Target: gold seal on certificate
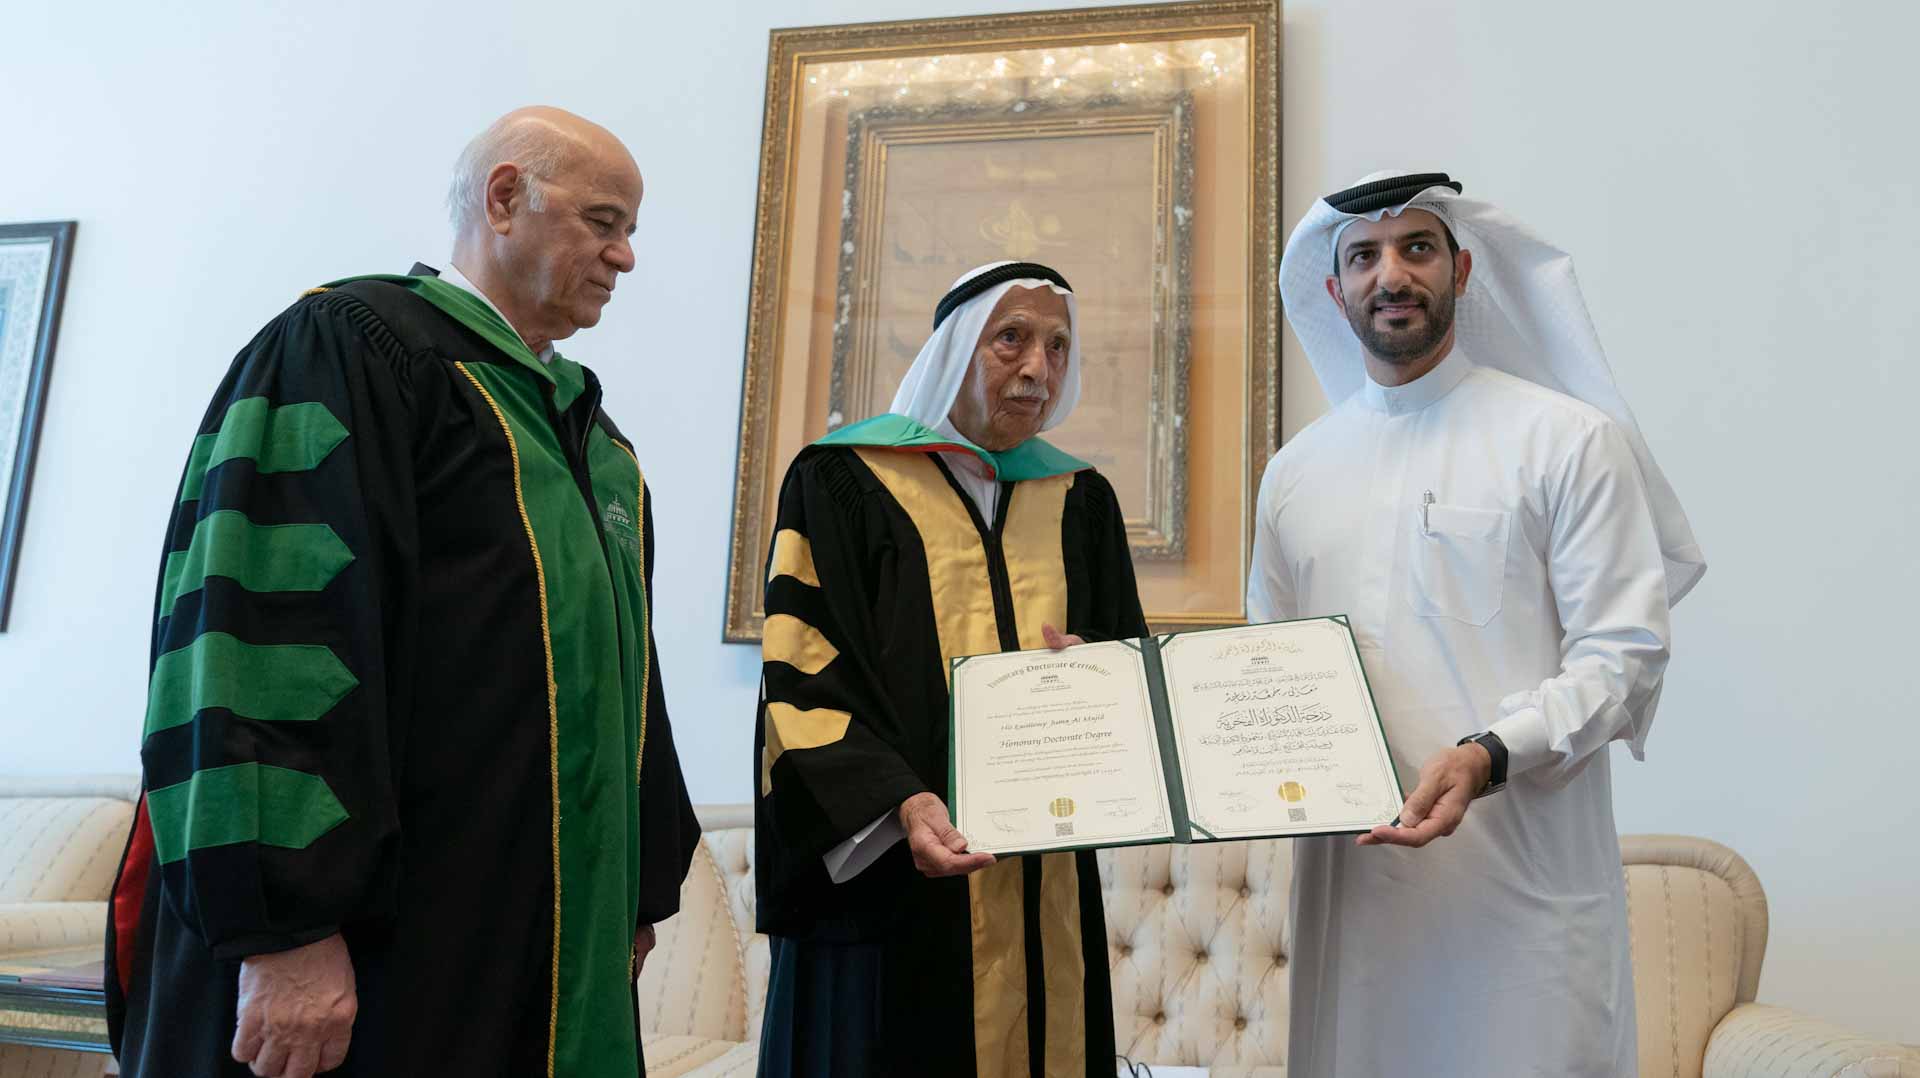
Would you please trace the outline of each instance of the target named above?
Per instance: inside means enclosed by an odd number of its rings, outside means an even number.
[[[1404,799],[1350,628],[1344,617],[1328,617],[1089,644],[1061,651],[1016,652],[956,659],[953,664],[951,805],[955,822],[975,852],[1006,854],[1086,847],[1361,832],[1394,819]]]

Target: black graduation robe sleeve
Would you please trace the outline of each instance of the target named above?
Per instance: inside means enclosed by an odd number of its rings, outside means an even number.
[[[762,808],[756,825],[776,832],[766,837],[796,864],[813,861],[916,793],[929,792],[931,776],[917,774],[898,746],[912,744],[932,718],[944,729],[946,716],[897,715],[875,666],[890,650],[874,618],[875,590],[894,579],[898,551],[878,496],[862,491],[850,471],[848,450],[810,450],[794,462],[782,487],[768,564],[763,645],[763,683],[756,735]]]
[[[640,793],[641,870],[638,925],[648,925],[664,920],[678,912],[680,891],[702,833],[686,787],[669,720],[657,648],[653,631],[653,574],[656,545],[650,491],[643,500],[648,614],[648,667],[647,704],[648,726],[641,762]]]
[[[235,360],[196,437],[169,526],[156,605],[152,671],[141,753],[146,777],[144,812],[168,903],[219,959],[282,950],[323,939],[348,923],[390,915],[398,831],[390,747],[401,742],[389,704],[389,644],[408,636],[416,548],[408,355],[365,306],[336,293],[304,299],[263,329]]]

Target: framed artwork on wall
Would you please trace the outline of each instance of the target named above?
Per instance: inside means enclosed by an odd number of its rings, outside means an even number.
[[[1202,0],[1184,3],[777,30],[771,34],[725,625],[727,641],[758,640],[769,526],[781,476],[800,448],[834,429],[883,412],[929,330],[933,304],[967,268],[1003,258],[1054,265],[1074,284],[1080,317],[1083,396],[1074,416],[1047,439],[1101,469],[1122,500],[1143,601],[1155,628],[1241,622],[1257,483],[1278,438],[1277,180],[1279,165],[1279,8],[1276,0]]]
[[[24,530],[26,507],[75,232],[75,221],[0,225],[0,631],[6,630]]]

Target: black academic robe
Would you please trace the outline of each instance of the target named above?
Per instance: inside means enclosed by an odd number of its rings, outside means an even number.
[[[984,520],[936,454],[896,448],[813,446],[796,458],[783,484],[768,567],[763,679],[755,757],[758,924],[775,938],[775,972],[762,1057],[762,1074],[983,1075],[1111,1075],[1114,1063],[1113,1019],[1098,868],[1091,851],[1007,858],[965,878],[928,879],[915,869],[904,841],[847,883],[833,884],[821,856],[915,793],[948,795],[949,717],[948,662],[953,656],[1042,647],[1043,622],[1092,641],[1145,635],[1122,513],[1110,484],[1091,469],[1001,485],[995,520]]]
[[[111,1039],[127,1078],[247,1075],[230,1057],[241,960],[342,934],[352,954],[359,1006],[345,1077],[595,1075],[640,1072],[631,1001],[633,931],[672,915],[699,834],[673,743],[646,600],[655,549],[651,509],[631,446],[601,409],[598,381],[574,364],[557,377],[502,349],[501,323],[455,316],[388,277],[314,291],[271,322],[234,360],[200,427],[166,536],[153,633],[154,671],[142,748],[145,789],[111,903],[106,973]]]

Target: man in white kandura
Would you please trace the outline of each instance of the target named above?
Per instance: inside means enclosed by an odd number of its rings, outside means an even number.
[[[1677,499],[1648,452],[1602,353],[1567,257],[1442,174],[1380,173],[1317,203],[1288,241],[1279,285],[1289,318],[1333,407],[1274,457],[1261,484],[1248,606],[1255,620],[1349,614],[1408,796],[1399,822],[1353,840],[1333,837],[1297,840],[1289,1076],[1635,1075],[1636,1041],[1624,885],[1611,802],[1608,743],[1624,739],[1640,757],[1669,656],[1669,610],[1706,569]]]

